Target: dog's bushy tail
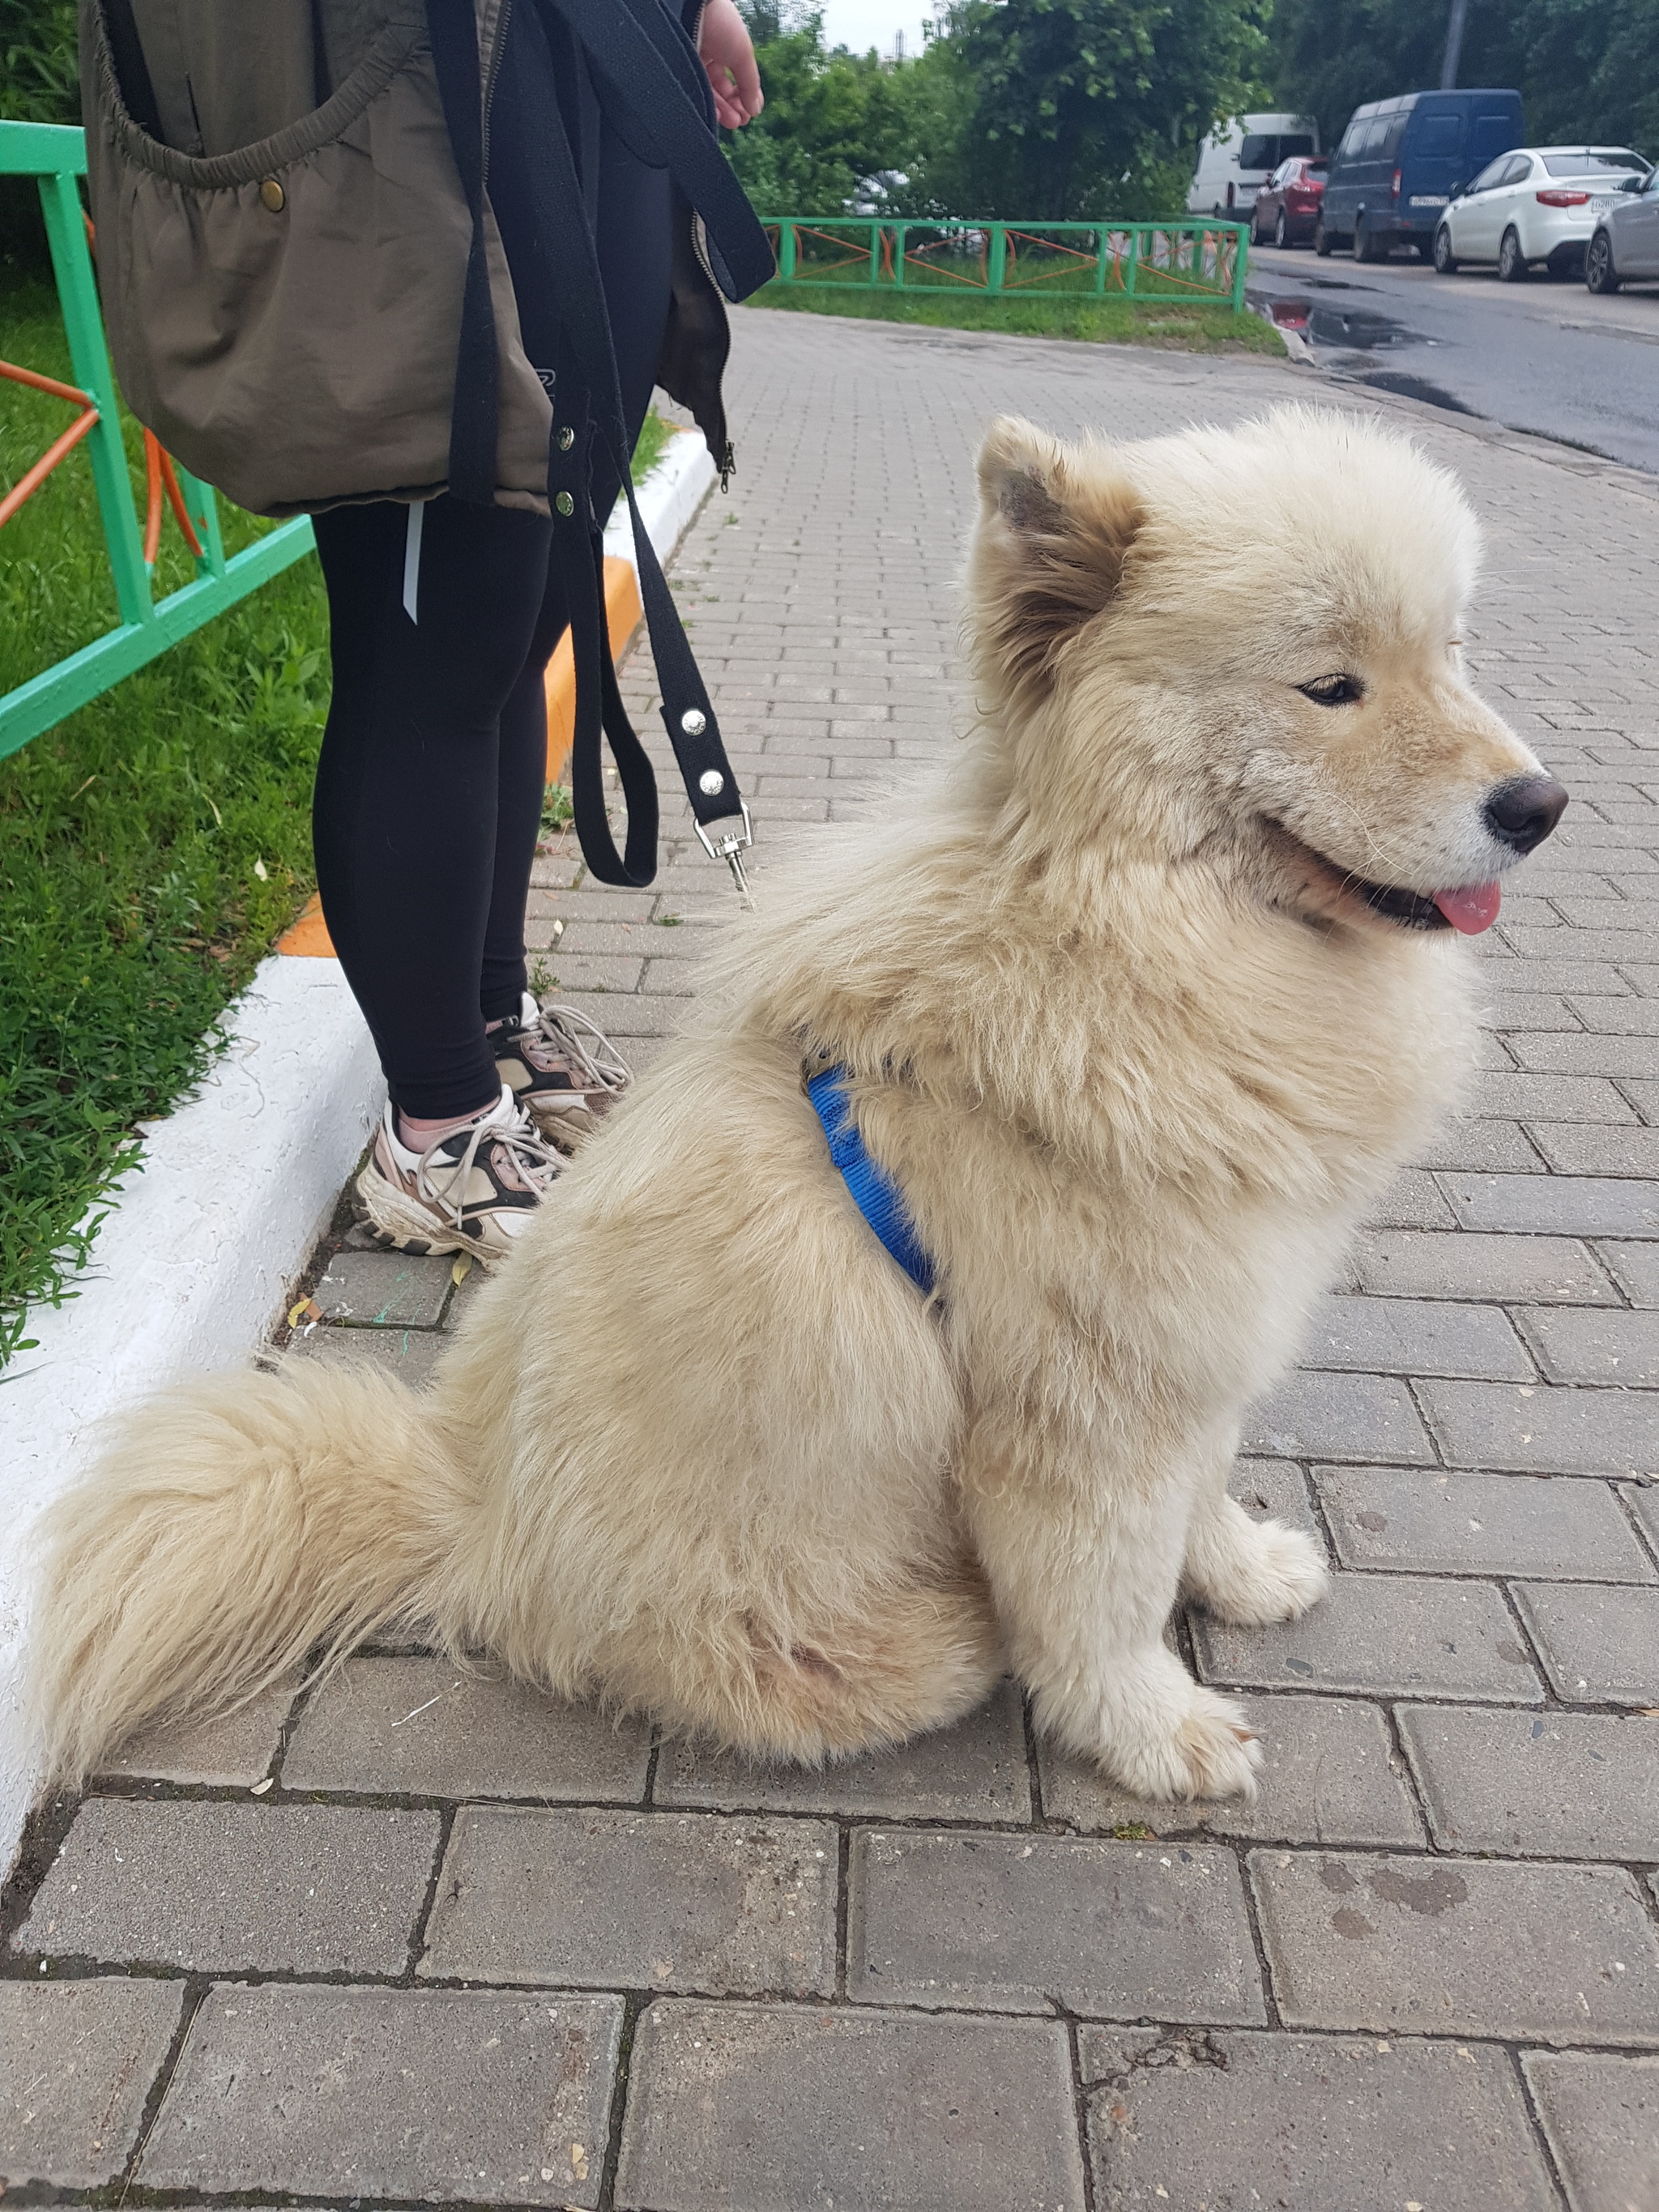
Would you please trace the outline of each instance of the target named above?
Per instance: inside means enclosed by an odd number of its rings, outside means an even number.
[[[26,1695],[48,1783],[76,1784],[141,1726],[229,1707],[295,1672],[317,1647],[336,1656],[394,1620],[420,1620],[435,1600],[447,1506],[453,1510],[462,1480],[422,1398],[388,1377],[322,1367],[216,1377],[167,1392],[128,1418],[87,1482],[50,1507],[39,1523]]]

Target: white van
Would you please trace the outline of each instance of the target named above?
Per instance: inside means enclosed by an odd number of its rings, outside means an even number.
[[[1281,161],[1293,156],[1317,155],[1321,150],[1316,118],[1291,113],[1254,113],[1233,118],[1228,125],[1208,135],[1200,143],[1197,170],[1186,202],[1188,214],[1244,217],[1253,208],[1258,189]]]

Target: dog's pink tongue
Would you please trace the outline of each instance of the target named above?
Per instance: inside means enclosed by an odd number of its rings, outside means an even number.
[[[1441,891],[1434,895],[1434,903],[1454,928],[1465,934],[1476,934],[1486,930],[1498,917],[1501,902],[1501,885],[1497,881]]]

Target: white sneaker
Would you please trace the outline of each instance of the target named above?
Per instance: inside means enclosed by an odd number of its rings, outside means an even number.
[[[489,1033],[499,1072],[545,1139],[571,1151],[614,1106],[632,1081],[631,1072],[613,1045],[587,1017],[570,1006],[542,1006],[528,991],[522,995],[520,1014]]]
[[[396,1111],[388,1100],[371,1154],[356,1184],[374,1232],[394,1249],[420,1255],[467,1250],[491,1267],[507,1255],[562,1169],[560,1157],[531,1125],[506,1083],[496,1106],[421,1151],[410,1150],[398,1139]]]

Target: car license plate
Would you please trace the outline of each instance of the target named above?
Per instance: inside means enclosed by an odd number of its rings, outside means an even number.
[[[1607,212],[1613,204],[1610,197],[1600,196],[1592,198],[1589,204],[1590,214],[1598,216]]]
[[[1409,204],[1413,208],[1439,208],[1449,204],[1446,195],[1414,195],[1410,198]]]

